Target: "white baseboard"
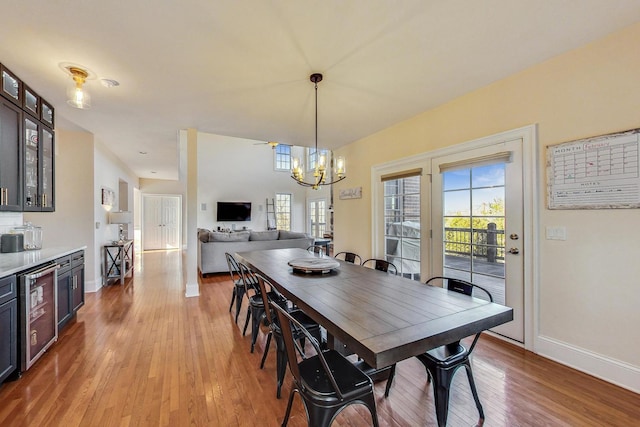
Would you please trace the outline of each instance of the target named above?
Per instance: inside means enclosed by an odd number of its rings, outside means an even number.
[[[197,283],[193,284],[187,284],[186,287],[185,293],[185,297],[196,297],[200,295],[199,291],[199,287]]]
[[[536,341],[535,352],[540,355],[619,386],[640,394],[640,368],[627,363],[612,359],[596,353],[544,336],[538,336]]]

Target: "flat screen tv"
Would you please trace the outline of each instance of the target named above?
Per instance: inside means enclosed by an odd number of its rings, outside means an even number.
[[[251,221],[251,202],[217,202],[217,222]]]

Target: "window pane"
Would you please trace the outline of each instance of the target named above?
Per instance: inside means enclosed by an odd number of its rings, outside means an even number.
[[[490,186],[504,185],[505,167],[504,163],[482,166],[471,169],[472,183],[473,188],[476,188]]]
[[[443,193],[444,201],[444,215],[469,215],[470,194],[470,190],[458,190],[456,191],[451,191]]]
[[[470,187],[470,169],[465,169],[463,170],[458,170],[448,171],[443,174],[443,189],[444,191],[460,189],[466,189]]]

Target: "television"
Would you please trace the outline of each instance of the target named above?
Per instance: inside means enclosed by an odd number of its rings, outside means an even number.
[[[251,202],[217,202],[217,222],[251,221]]]

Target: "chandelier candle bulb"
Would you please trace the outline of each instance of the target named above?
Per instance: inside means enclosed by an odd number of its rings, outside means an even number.
[[[335,168],[334,170],[336,175],[339,177],[345,174],[346,173],[345,168],[345,161],[344,157],[340,156],[338,156],[335,160]]]

